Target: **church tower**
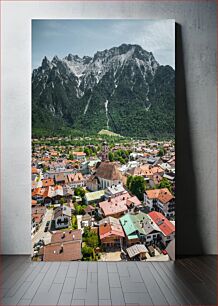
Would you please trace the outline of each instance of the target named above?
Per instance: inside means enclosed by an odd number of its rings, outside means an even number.
[[[102,162],[108,161],[109,160],[109,156],[108,155],[109,151],[108,146],[106,142],[104,142],[102,148],[102,153],[101,158]]]

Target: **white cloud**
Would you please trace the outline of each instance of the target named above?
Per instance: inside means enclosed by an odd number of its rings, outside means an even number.
[[[121,23],[115,23],[113,26],[113,31],[114,35],[118,35],[122,38],[124,42],[129,43],[135,43],[140,45],[146,50],[153,53],[157,60],[162,64],[168,64],[175,67],[175,24],[174,20],[162,20],[150,21],[144,20],[138,21],[132,23],[129,19],[128,21]]]

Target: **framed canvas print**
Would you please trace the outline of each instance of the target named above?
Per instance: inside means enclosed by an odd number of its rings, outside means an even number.
[[[92,19],[32,19],[32,26],[32,187],[31,215],[32,259],[38,261],[163,261],[174,259],[175,247],[175,24],[174,20]]]

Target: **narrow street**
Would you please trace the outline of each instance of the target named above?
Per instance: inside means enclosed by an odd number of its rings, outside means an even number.
[[[47,209],[45,215],[41,224],[38,231],[32,237],[32,256],[33,254],[33,245],[41,239],[43,239],[45,243],[46,244],[50,243],[51,239],[51,233],[49,231],[45,232],[44,233],[45,226],[47,221],[51,221],[52,216],[53,212],[53,210],[51,209]]]

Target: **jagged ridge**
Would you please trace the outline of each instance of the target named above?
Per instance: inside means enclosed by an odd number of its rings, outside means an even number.
[[[57,129],[57,121],[59,127],[65,126],[97,133],[100,129],[109,129],[120,134],[131,136],[161,135],[174,133],[174,84],[175,74],[173,69],[169,66],[160,66],[151,52],[146,51],[138,45],[132,45],[122,44],[121,46],[102,51],[98,51],[93,57],[85,56],[81,59],[79,56],[70,54],[61,60],[56,56],[50,61],[45,57],[42,62],[41,66],[33,71],[32,78],[33,127],[50,128]]]

